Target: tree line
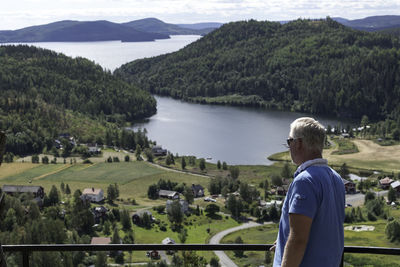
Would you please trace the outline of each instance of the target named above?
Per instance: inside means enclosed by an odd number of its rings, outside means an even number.
[[[365,114],[373,121],[399,117],[400,81],[399,63],[400,59],[400,43],[396,37],[380,33],[371,33],[353,30],[328,18],[324,20],[298,20],[285,24],[271,22],[245,21],[228,23],[204,37],[177,52],[147,59],[138,60],[121,66],[114,74],[153,93],[170,96],[190,101],[237,105],[247,105],[335,116],[340,118],[347,117],[360,119]]]
[[[156,101],[150,94],[115,77],[108,71],[104,71],[101,67],[84,58],[71,58],[48,50],[20,45],[21,46],[0,46],[0,53],[0,128],[7,134],[7,151],[19,155],[35,153],[41,153],[44,148],[51,149],[53,141],[62,133],[68,133],[82,142],[94,142],[108,144],[127,142],[125,132],[119,128],[129,122],[147,117],[155,113],[156,109]],[[136,144],[131,148],[136,149]]]

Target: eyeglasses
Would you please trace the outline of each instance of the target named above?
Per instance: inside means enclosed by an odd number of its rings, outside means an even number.
[[[295,140],[300,139],[303,137],[299,137],[297,138],[289,138],[285,141],[287,141],[287,144],[284,145],[288,148],[289,148],[292,141],[293,142]]]

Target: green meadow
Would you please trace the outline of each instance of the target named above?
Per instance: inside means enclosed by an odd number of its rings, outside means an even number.
[[[159,179],[169,180],[180,183],[185,183],[189,185],[193,183],[202,185],[207,188],[209,178],[185,173],[179,173],[155,167],[144,161],[132,161],[128,162],[107,163],[103,162],[92,164],[39,164],[20,173],[16,168],[15,173],[9,171],[9,175],[0,177],[0,185],[8,184],[29,185],[39,185],[45,187],[45,192],[49,192],[53,184],[59,189],[60,183],[68,184],[72,192],[78,189],[91,188],[91,187],[102,188],[106,194],[108,185],[117,183],[120,191],[120,199],[134,198],[141,205],[147,206],[157,204],[157,202],[151,201],[147,198],[147,189],[150,184],[157,183]],[[24,163],[15,163],[17,167]],[[11,169],[9,165],[7,169]]]
[[[385,247],[400,248],[400,242],[391,242],[385,235],[386,220],[380,219],[374,222],[368,222],[349,224],[345,224],[344,227],[351,225],[366,225],[375,227],[374,231],[363,231],[359,232],[348,230],[344,230],[345,240],[345,246],[352,246]],[[246,244],[272,244],[276,238],[278,230],[278,224],[271,224],[243,230],[232,233],[224,237],[221,243],[235,243],[235,240],[239,235]],[[400,266],[400,260],[399,256],[378,255],[365,254],[346,253],[344,257],[345,266],[368,266],[373,267],[388,266]],[[226,251],[227,255],[239,266],[256,266],[264,264],[265,252],[254,252],[249,251],[244,253],[244,257],[236,257],[232,251]],[[390,215],[398,219],[400,215],[400,210],[392,210]],[[272,266],[267,264],[264,266]]]

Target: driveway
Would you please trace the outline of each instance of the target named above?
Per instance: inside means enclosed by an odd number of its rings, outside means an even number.
[[[264,225],[259,223],[253,222],[248,222],[239,226],[228,229],[220,232],[215,235],[210,239],[209,243],[212,244],[219,244],[219,243],[223,237],[233,232],[244,229]],[[214,251],[215,253],[218,257],[220,261],[221,266],[224,267],[237,267],[237,265],[222,251]],[[270,224],[273,222],[267,222],[263,224]]]
[[[365,195],[360,193],[356,193],[358,194],[347,194],[346,197],[346,204],[350,204],[354,207],[364,205],[364,201]],[[386,196],[388,192],[386,189],[385,191],[375,192],[376,196],[377,197]]]

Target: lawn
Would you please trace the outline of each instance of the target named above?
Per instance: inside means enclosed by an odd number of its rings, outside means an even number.
[[[347,230],[344,231],[345,237],[345,246],[359,246],[382,247],[387,247],[400,248],[400,242],[390,242],[385,235],[386,220],[380,219],[374,222],[367,222],[351,224],[346,224],[343,226],[354,225],[366,225],[375,227],[375,231],[370,231],[358,232]],[[278,228],[278,224],[272,224],[243,230],[232,233],[224,238],[220,243],[234,243],[235,239],[239,236],[243,239],[244,243],[251,244],[272,244],[276,239]],[[400,266],[399,257],[397,256],[378,255],[358,254],[354,254],[346,253],[344,258],[345,262],[345,266]],[[265,252],[245,252],[244,257],[240,258],[235,257],[233,252],[229,251],[226,254],[239,266],[245,266],[246,264],[250,264],[250,266],[256,266],[264,264]],[[400,215],[400,210],[392,210],[390,215],[398,219]]]
[[[197,216],[195,215],[191,215],[186,217],[183,224],[187,231],[188,236],[185,243],[190,244],[206,244],[212,235],[216,233],[229,228],[238,226],[240,224],[229,217],[221,217],[220,220],[212,220],[204,215]],[[180,243],[178,233],[171,230],[169,221],[166,214],[159,214],[155,211],[151,210],[152,214],[159,222],[158,224],[154,223],[152,228],[148,229],[134,225],[133,229],[135,240],[135,244],[161,244],[162,240],[168,237],[176,241],[176,243]],[[137,251],[132,253],[132,261],[137,263],[150,261],[145,255],[146,251]],[[196,251],[197,254],[204,257],[209,261],[211,258],[216,256],[212,251]],[[129,262],[129,253],[125,253],[125,260]],[[167,231],[162,231],[159,227],[164,225]],[[124,232],[120,229],[120,235],[122,239],[124,236]],[[208,234],[207,230],[209,227],[211,231]],[[120,224],[118,228],[122,228]],[[102,235],[101,231],[98,235]]]
[[[250,228],[234,232],[224,237],[221,241],[221,243],[235,243],[235,239],[240,236],[244,243],[251,244],[272,244],[276,240],[278,229],[278,224],[269,224],[261,226],[252,228]],[[258,266],[260,265],[271,266],[271,264],[265,264],[265,252],[257,251],[248,251],[244,252],[244,256],[240,258],[236,257],[235,256],[233,251],[225,251],[228,256],[239,266]],[[271,257],[273,257],[273,253],[271,253]]]

